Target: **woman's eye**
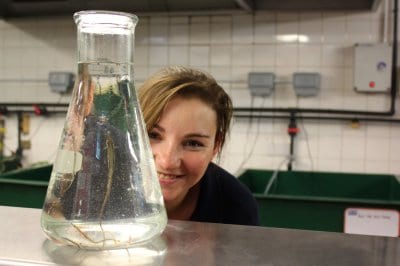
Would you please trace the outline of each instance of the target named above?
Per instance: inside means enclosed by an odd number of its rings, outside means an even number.
[[[154,132],[149,132],[148,135],[149,138],[152,139],[156,139],[160,138],[160,135],[158,133]]]
[[[188,140],[183,144],[186,146],[193,148],[197,148],[205,146],[203,144],[203,143],[200,142],[195,140]]]

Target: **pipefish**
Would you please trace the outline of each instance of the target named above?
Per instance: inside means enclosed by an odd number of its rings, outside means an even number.
[[[100,225],[103,235],[104,241],[105,239],[105,234],[102,225],[103,216],[105,207],[106,204],[109,199],[113,177],[115,166],[115,147],[110,132],[107,132],[106,139],[106,143],[107,165],[107,183],[103,200],[99,215]]]

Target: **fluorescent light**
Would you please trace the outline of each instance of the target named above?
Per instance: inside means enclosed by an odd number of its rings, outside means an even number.
[[[293,34],[285,34],[281,35],[277,35],[277,41],[290,43],[295,42],[305,43],[309,42],[309,37],[305,35]]]

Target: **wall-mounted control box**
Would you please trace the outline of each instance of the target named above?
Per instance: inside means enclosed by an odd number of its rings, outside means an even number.
[[[263,72],[250,72],[248,75],[248,86],[250,91],[253,96],[269,96],[272,92],[274,88],[275,84],[275,76],[273,73]]]
[[[48,78],[48,82],[50,87],[53,92],[64,93],[66,92],[73,87],[75,77],[74,73],[68,72],[50,72]]]
[[[358,92],[388,92],[391,80],[391,67],[392,63],[391,54],[391,49],[389,45],[382,43],[377,44],[356,44],[354,47],[354,89]]]
[[[319,73],[297,72],[293,74],[293,79],[292,83],[293,83],[294,90],[297,96],[307,96],[305,97],[313,96],[317,95],[320,88],[320,75]]]

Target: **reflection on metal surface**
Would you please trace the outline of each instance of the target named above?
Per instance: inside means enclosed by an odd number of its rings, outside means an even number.
[[[57,246],[51,241],[46,241],[39,222],[41,213],[39,209],[20,208],[0,206],[0,217],[8,217],[0,220],[1,235],[0,240],[0,265],[74,265],[89,266],[160,265],[167,266],[186,265],[193,266],[216,265],[244,265],[283,266],[292,265],[301,266],[305,265],[348,266],[360,265],[367,266],[389,266],[400,265],[400,238],[391,237],[363,236],[338,233],[262,227],[180,221],[169,220],[166,228],[161,236],[150,242],[127,249],[100,251],[80,250],[74,247],[63,247]]]
[[[80,266],[92,265],[100,266],[107,265],[116,265],[120,266],[129,265],[159,265],[163,264],[164,259],[167,247],[165,240],[162,237],[158,237],[146,243],[125,249],[102,250],[100,251],[79,249],[79,248],[71,246],[60,246],[55,244],[49,240],[43,241],[43,248],[54,263],[65,265],[82,265]]]
[[[31,266],[38,265],[42,266],[51,265],[55,265],[52,263],[45,263],[41,261],[35,262],[35,261],[17,260],[4,260],[0,258],[0,265],[3,266]]]
[[[217,224],[206,224],[195,222],[190,222],[187,226],[183,226],[185,222],[179,221],[171,221],[171,219],[163,233],[168,247],[166,256],[163,264],[168,266],[183,265],[230,265],[226,264],[217,263],[218,257],[222,254],[227,254],[223,252],[219,253],[217,250],[217,240],[218,236],[216,228],[214,226]],[[239,262],[237,265],[246,265]]]

